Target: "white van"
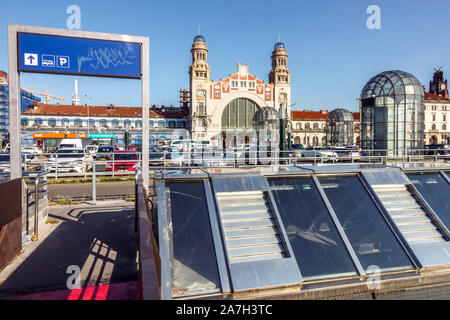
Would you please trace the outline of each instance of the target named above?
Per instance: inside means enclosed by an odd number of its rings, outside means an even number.
[[[67,148],[76,148],[83,149],[83,146],[82,139],[62,139],[59,145],[58,149]]]

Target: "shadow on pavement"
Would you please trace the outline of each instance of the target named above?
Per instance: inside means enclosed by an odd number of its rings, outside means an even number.
[[[119,204],[109,205],[58,207],[50,208],[50,217],[61,221],[58,226],[0,286],[0,297],[11,298],[42,292],[68,290],[67,283],[75,284],[75,268],[81,270],[80,283],[83,288],[137,281],[138,277],[136,257],[138,248],[137,241],[137,235],[134,230],[134,207],[127,204]]]

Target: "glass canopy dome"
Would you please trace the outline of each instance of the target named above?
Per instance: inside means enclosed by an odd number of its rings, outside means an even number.
[[[256,128],[259,129],[275,130],[279,129],[279,125],[280,125],[279,121],[280,119],[278,111],[272,107],[271,107],[266,106],[261,108],[255,113]]]
[[[326,122],[326,136],[328,145],[337,146],[346,146],[353,145],[353,132],[354,120],[353,116],[351,112],[345,109],[335,109],[329,113]]]
[[[412,74],[397,70],[383,72],[370,79],[361,92],[361,141],[363,149],[379,149],[386,150],[387,154],[390,155],[408,152],[412,149],[419,149],[423,148],[424,142],[424,91],[422,85]]]

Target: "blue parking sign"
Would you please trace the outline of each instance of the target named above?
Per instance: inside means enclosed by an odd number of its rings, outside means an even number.
[[[19,71],[28,72],[94,76],[128,78],[141,79],[141,43],[106,40],[99,40],[71,37],[26,33],[19,33],[18,38],[19,53],[18,58]]]

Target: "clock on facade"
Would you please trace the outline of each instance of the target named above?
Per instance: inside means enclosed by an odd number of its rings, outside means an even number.
[[[446,85],[445,84],[441,84],[440,88],[443,92],[446,88]]]
[[[197,93],[198,98],[199,97],[203,97],[204,95],[204,90],[198,90]]]

